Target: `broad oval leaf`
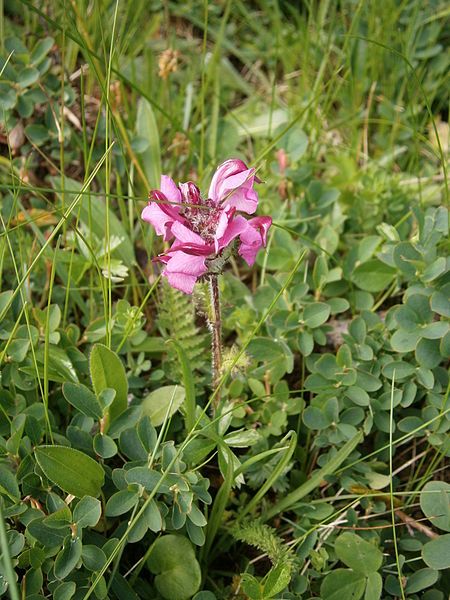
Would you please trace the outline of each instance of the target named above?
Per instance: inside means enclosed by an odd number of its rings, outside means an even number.
[[[437,570],[450,569],[450,534],[445,534],[425,544],[422,549],[422,557],[425,563],[431,568]]]
[[[143,414],[149,417],[153,426],[158,426],[162,424],[166,417],[171,417],[181,406],[185,399],[185,390],[183,386],[175,385],[169,385],[157,389],[152,392],[143,399],[142,404]]]
[[[102,344],[94,344],[90,357],[90,373],[95,393],[98,395],[107,388],[111,388],[116,391],[116,395],[113,401],[109,407],[109,415],[111,420],[117,418],[121,413],[125,411],[128,405],[127,399],[128,391],[128,382],[123,364],[118,355]]]
[[[335,550],[338,557],[345,565],[357,572],[367,576],[371,573],[378,571],[382,563],[383,557],[382,553],[378,547],[355,534],[350,532],[345,532],[336,539],[335,546]]]
[[[385,289],[393,280],[396,274],[396,270],[376,259],[372,259],[361,264],[354,270],[352,278],[353,282],[361,289],[370,292],[379,292]]]
[[[429,481],[423,488],[420,495],[420,505],[422,510],[425,515],[432,523],[435,527],[448,532],[450,531],[450,485],[443,481]]]
[[[105,475],[102,467],[97,462],[87,455],[80,451],[66,446],[40,446],[35,448],[35,454],[37,462],[47,478],[66,492],[76,497],[91,496],[95,498],[99,496],[104,482]]]
[[[69,403],[86,416],[96,419],[100,419],[102,416],[102,409],[98,400],[91,390],[82,384],[79,383],[65,382],[62,388],[63,394],[65,398]]]
[[[156,540],[147,563],[148,567],[152,573],[156,574],[155,585],[161,595],[168,600],[186,600],[191,597],[199,590],[201,582],[201,570],[192,545],[187,538],[177,535],[166,535]]]
[[[357,573],[350,569],[335,569],[324,578],[320,590],[322,600],[358,600],[363,596],[366,585],[366,579],[363,574]]]

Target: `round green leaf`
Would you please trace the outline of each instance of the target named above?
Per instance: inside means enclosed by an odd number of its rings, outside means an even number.
[[[423,568],[415,572],[407,579],[407,583],[405,591],[410,594],[416,593],[421,591],[426,588],[432,586],[437,581],[438,577],[438,572],[431,568]]]
[[[307,327],[313,329],[318,327],[327,321],[331,310],[329,305],[325,303],[319,302],[315,302],[317,303],[310,304],[305,307],[303,315],[303,319]]]
[[[113,457],[117,452],[117,446],[113,439],[109,436],[101,433],[97,433],[93,441],[93,446],[95,453],[99,456],[104,459]]]
[[[432,294],[430,304],[431,302],[431,309],[438,314],[446,317],[450,317],[450,301],[446,294],[440,291],[436,291]]]
[[[442,357],[446,358],[450,357],[450,330],[442,339],[440,342],[440,352],[442,356]]]
[[[352,402],[359,406],[369,406],[370,402],[370,398],[366,391],[361,388],[357,386],[351,386],[345,390],[345,396],[349,398]]]
[[[432,523],[436,527],[442,530],[450,532],[450,484],[442,481],[430,481],[424,486],[420,495],[420,505],[423,512]]]
[[[383,581],[381,575],[377,572],[373,572],[368,575],[366,588],[364,598],[364,600],[379,600],[381,597]]]
[[[71,581],[67,582],[63,582],[54,590],[53,595],[53,600],[70,600],[75,593],[76,589],[76,584]]]
[[[393,333],[392,337],[390,341],[393,350],[397,352],[404,353],[409,352],[415,350],[417,344],[421,337],[421,333],[419,329],[416,329],[412,331],[408,331],[404,329],[399,329]]]
[[[27,67],[19,72],[17,80],[18,85],[23,88],[27,87],[35,83],[39,79],[40,73],[36,68],[32,67]]]
[[[104,481],[104,471],[100,464],[87,455],[80,451],[69,447],[53,445],[55,446],[40,446],[35,448],[35,454],[37,462],[47,478],[66,492],[77,497],[90,496],[99,497]]]
[[[335,550],[338,557],[344,564],[355,571],[364,575],[369,575],[370,573],[378,571],[382,563],[383,558],[382,553],[378,547],[355,534],[350,532],[345,532],[336,539],[335,546]]]
[[[383,375],[389,379],[393,379],[395,376],[395,382],[411,377],[415,372],[415,367],[409,363],[404,361],[392,361],[384,366],[382,370]]]
[[[106,516],[111,517],[118,516],[127,512],[133,508],[139,500],[139,492],[125,489],[117,492],[110,497],[107,503],[105,511]]]
[[[437,570],[450,569],[450,534],[445,534],[425,544],[422,549],[422,557],[425,563],[431,568]]]
[[[396,274],[396,270],[376,259],[372,259],[356,267],[353,273],[352,280],[360,289],[370,292],[379,292],[385,289],[393,280]]]
[[[103,550],[97,546],[87,544],[83,544],[82,551],[82,560],[85,567],[90,571],[98,571],[102,568],[106,561],[106,556]]]
[[[47,128],[42,125],[38,124],[30,124],[25,127],[25,133],[31,142],[37,146],[40,146],[46,142],[49,138],[49,134]]]
[[[323,600],[358,600],[363,596],[366,585],[366,578],[362,574],[354,572],[350,569],[335,569],[324,578],[320,590],[320,595]]]
[[[187,538],[177,535],[166,535],[157,539],[147,562],[148,567],[155,576],[155,585],[161,595],[168,600],[186,600],[194,595],[199,589],[201,582],[201,571],[192,545]]]
[[[178,410],[183,403],[185,398],[185,391],[184,386],[174,385],[164,386],[155,390],[145,397],[142,402],[143,414],[150,418],[152,425],[157,426],[161,425],[165,421],[166,415],[170,417]]]
[[[30,59],[33,64],[37,65],[45,58],[52,47],[54,43],[54,39],[51,37],[47,37],[39,40],[34,47],[31,53]]]
[[[444,321],[435,321],[424,326],[421,330],[422,336],[428,339],[441,339],[449,330],[450,326],[448,322]]]
[[[432,369],[439,365],[442,359],[440,351],[440,341],[423,338],[418,342],[415,352],[416,359],[420,366],[425,368]]]
[[[73,539],[69,539],[57,556],[55,560],[54,569],[55,576],[59,579],[63,579],[69,575],[76,566],[81,557],[82,549],[82,543],[79,537]]]
[[[94,527],[98,522],[101,516],[101,502],[95,498],[88,496],[84,496],[77,504],[73,513],[73,519],[79,528],[90,527]]]

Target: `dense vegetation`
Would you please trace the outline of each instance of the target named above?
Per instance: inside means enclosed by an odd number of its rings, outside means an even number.
[[[28,599],[269,599],[375,600],[389,598],[444,600],[450,588],[450,485],[445,481],[450,453],[449,431],[450,281],[448,198],[448,5],[442,0],[410,0],[222,1],[3,0],[0,27],[0,595]],[[222,367],[217,377],[212,378],[209,323],[213,309],[206,282],[197,284],[192,297],[170,287],[153,258],[167,246],[140,217],[149,191],[159,187],[162,173],[178,181],[194,180],[205,194],[217,164],[236,156],[258,169],[259,214],[273,217],[266,247],[251,268],[235,255],[219,280],[222,312]]]

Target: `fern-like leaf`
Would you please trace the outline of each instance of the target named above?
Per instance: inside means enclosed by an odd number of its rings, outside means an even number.
[[[200,332],[196,324],[195,308],[191,297],[172,288],[164,278],[160,290],[160,297],[158,308],[158,325],[164,338],[176,340],[184,350],[192,370],[196,375],[197,383],[202,381],[201,373],[207,369],[208,363],[207,353],[208,341],[208,336]],[[180,381],[181,375],[181,369],[176,352],[168,347],[168,359],[165,365],[169,378]]]
[[[286,544],[284,540],[277,535],[274,529],[257,521],[246,521],[235,526],[231,532],[234,538],[254,547],[267,554],[274,567],[281,564],[287,565],[292,569],[295,562],[295,555],[291,548]]]

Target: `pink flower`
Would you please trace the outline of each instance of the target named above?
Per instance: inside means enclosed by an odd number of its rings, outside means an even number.
[[[202,199],[198,187],[192,182],[183,183],[178,186],[168,176],[162,176],[160,190],[152,190],[149,195],[149,202],[142,212],[142,218],[153,225],[157,234],[162,236],[165,241],[174,240],[170,249],[156,259],[166,265],[163,274],[168,280],[171,286],[190,294],[197,280],[209,272],[218,272],[231,253],[234,241],[238,239],[238,252],[251,267],[260,248],[266,245],[268,230],[272,222],[271,217],[256,217],[248,220],[237,211],[253,214],[256,210],[259,196],[252,186],[259,181],[253,168],[248,169],[243,160],[231,159],[219,166],[211,182],[208,199]]]

